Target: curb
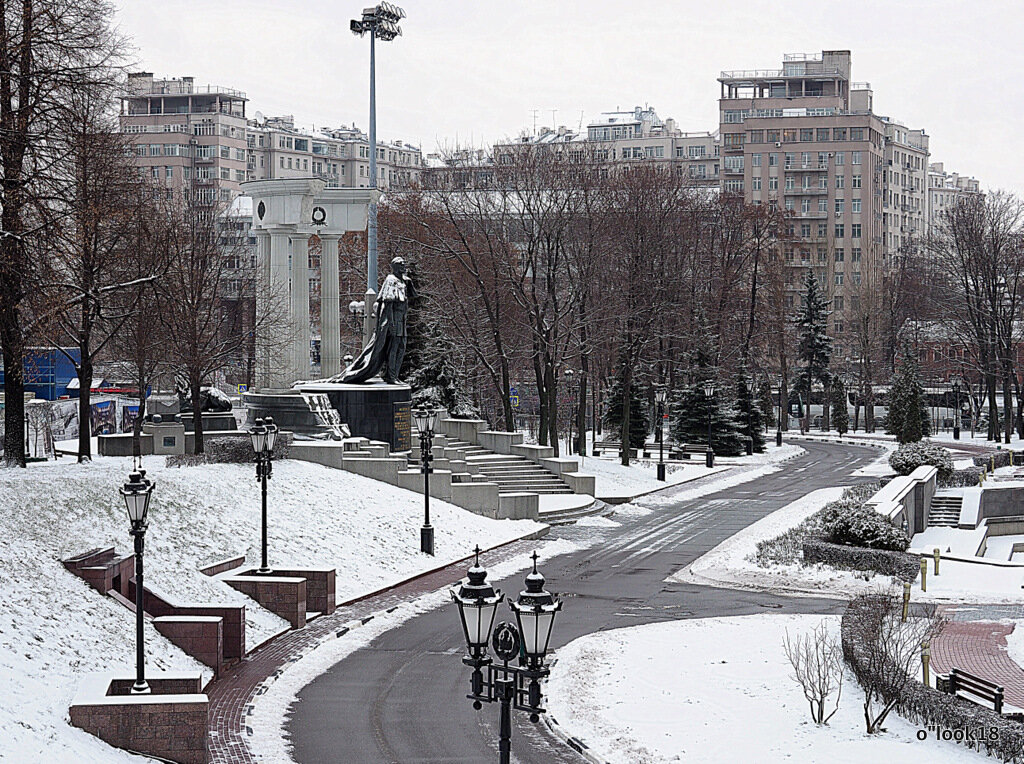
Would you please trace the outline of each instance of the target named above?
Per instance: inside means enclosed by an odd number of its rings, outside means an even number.
[[[872,440],[865,440],[849,438],[845,440],[837,437],[821,436],[793,433],[787,437],[799,440],[805,440],[813,442],[828,442],[841,444],[845,445],[862,446],[880,449],[886,449],[893,448],[897,445],[893,442]]]
[[[578,753],[585,759],[592,764],[609,764],[604,760],[599,758],[590,752],[589,748],[584,741],[565,732],[555,719],[548,714],[544,714],[543,718],[546,728],[561,742],[574,750]]]

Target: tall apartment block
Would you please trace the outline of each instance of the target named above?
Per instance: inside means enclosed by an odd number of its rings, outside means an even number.
[[[946,171],[943,162],[929,164],[928,169],[928,192],[927,205],[929,226],[936,224],[943,214],[960,200],[982,194],[979,181],[972,177],[966,177],[954,172]]]
[[[927,211],[924,170],[927,166],[927,136],[874,113],[871,85],[851,80],[851,51],[837,50],[814,55],[791,54],[784,56],[781,69],[724,71],[720,75],[720,122],[722,165],[721,191],[743,194],[748,202],[778,205],[792,213],[791,240],[785,247],[787,306],[798,306],[803,272],[812,268],[833,297],[832,334],[841,342],[844,332],[844,312],[863,290],[879,287],[888,263],[915,234],[923,235]]]

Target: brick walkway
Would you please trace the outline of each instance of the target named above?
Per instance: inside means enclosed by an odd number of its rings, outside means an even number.
[[[931,645],[931,664],[934,673],[947,673],[953,668],[958,668],[1003,686],[1006,703],[1024,709],[1024,670],[1009,657],[1006,650],[1006,638],[1014,629],[1014,625],[975,618],[1019,617],[1020,606],[978,606],[976,607],[948,608],[941,611],[949,620],[941,634]]]
[[[244,662],[224,672],[223,676],[209,685],[206,690],[209,700],[210,764],[254,764],[261,759],[249,748],[248,739],[252,732],[248,722],[253,697],[264,691],[267,680],[314,649],[325,640],[334,638],[371,620],[375,614],[387,611],[419,595],[449,586],[463,577],[467,566],[464,560],[447,567],[367,598],[341,606],[330,616],[322,616],[308,623],[305,628],[287,632],[251,653]],[[537,544],[531,540],[514,541],[487,553],[486,564],[490,567],[511,558],[528,554]]]

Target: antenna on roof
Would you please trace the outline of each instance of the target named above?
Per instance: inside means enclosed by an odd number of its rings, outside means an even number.
[[[582,125],[584,117],[584,110],[581,110],[578,129],[578,133],[582,133]]]
[[[537,131],[537,122],[538,112],[537,108],[532,110],[533,120],[533,129],[532,133],[535,138]]]
[[[557,121],[556,116],[558,109],[551,109],[552,117],[552,129],[557,131]]]

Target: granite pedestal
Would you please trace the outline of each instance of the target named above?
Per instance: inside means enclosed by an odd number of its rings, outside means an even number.
[[[276,425],[283,430],[287,430],[299,435],[315,437],[326,437],[330,435],[330,430],[310,408],[298,389],[284,389],[262,388],[242,394],[242,399],[246,409],[246,426],[250,427],[255,424],[256,419],[272,416]]]
[[[300,385],[301,392],[326,394],[339,414],[342,422],[347,424],[352,436],[387,442],[394,453],[411,450],[411,388],[403,384],[388,384],[376,379],[364,384],[317,382]]]

